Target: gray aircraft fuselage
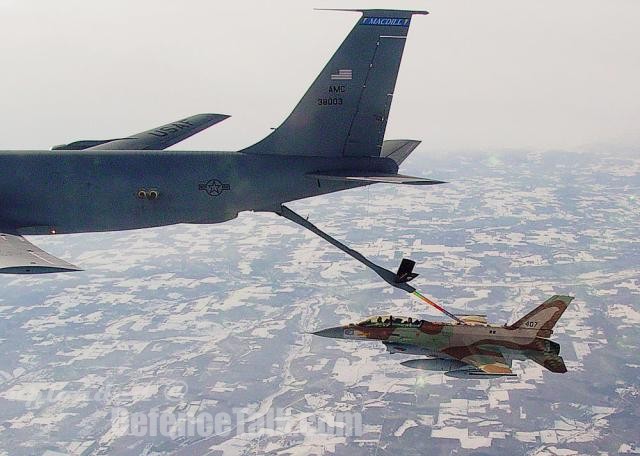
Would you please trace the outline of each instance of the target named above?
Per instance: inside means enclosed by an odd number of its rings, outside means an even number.
[[[425,12],[389,10],[360,10],[361,16],[343,42],[284,122],[262,140],[240,151],[226,152],[165,150],[184,139],[229,117],[223,114],[198,114],[130,136],[110,139],[81,139],[43,151],[0,151],[0,273],[25,274],[74,271],[80,268],[45,252],[25,239],[23,235],[115,231],[185,223],[218,223],[233,219],[242,211],[269,211],[283,215],[283,203],[379,182],[414,185],[433,185],[440,181],[398,174],[398,167],[419,144],[417,140],[385,140],[384,136],[400,63],[412,16]]]
[[[215,223],[234,219],[241,210],[270,210],[285,202],[365,185],[361,183],[320,181],[305,175],[317,171],[361,169],[391,173],[397,172],[397,164],[391,159],[370,157],[334,158],[282,155],[255,155],[236,152],[110,151],[17,151],[0,152],[0,198],[0,220],[29,234],[69,233],[132,229],[182,223]],[[153,200],[138,197],[139,190],[156,190],[159,196]]]

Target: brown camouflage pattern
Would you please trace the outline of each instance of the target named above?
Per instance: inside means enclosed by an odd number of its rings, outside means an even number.
[[[405,317],[391,316],[373,317],[360,323],[327,330],[338,332],[328,337],[365,340],[377,340],[389,343],[420,347],[436,352],[444,358],[461,361],[487,374],[504,375],[512,375],[510,359],[530,359],[553,372],[564,373],[566,369],[563,359],[559,356],[559,345],[547,339],[552,333],[552,329],[573,298],[568,296],[554,296],[511,325],[499,326],[479,323],[482,319],[468,319],[469,323],[462,324],[413,320]],[[321,330],[319,335],[329,335]]]

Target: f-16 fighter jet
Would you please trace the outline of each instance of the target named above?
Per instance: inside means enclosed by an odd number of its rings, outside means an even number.
[[[427,359],[413,359],[400,363],[408,367],[430,371],[440,371],[451,377],[462,378],[489,378],[505,376],[515,376],[511,369],[513,360],[532,360],[553,372],[564,374],[567,370],[560,354],[560,345],[550,340],[552,329],[573,298],[555,295],[511,325],[500,326],[487,324],[486,317],[479,315],[459,315],[460,322],[453,323],[435,322],[390,315],[372,317],[355,324],[326,329],[313,333],[320,336],[340,339],[381,341],[390,353],[398,353],[427,356]]]
[[[398,167],[420,143],[414,140],[383,140],[401,59],[412,17],[426,12],[389,10],[356,10],[361,16],[349,34],[284,123],[263,140],[240,151],[226,152],[198,151],[164,151],[171,146],[229,116],[218,114],[197,115],[128,137],[105,140],[81,140],[54,147],[49,151],[1,151],[0,159],[0,273],[44,273],[79,270],[76,266],[48,254],[27,241],[23,236],[125,230],[182,223],[220,223],[233,219],[242,211],[267,211],[282,214],[282,203],[377,183],[428,185],[443,182],[398,174]]]

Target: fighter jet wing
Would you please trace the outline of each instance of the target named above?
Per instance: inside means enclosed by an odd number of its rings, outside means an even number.
[[[342,172],[330,173],[315,173],[307,174],[309,177],[322,180],[327,180],[348,182],[377,183],[404,184],[409,185],[430,185],[447,183],[443,181],[421,178],[399,174],[381,173],[368,173],[360,171],[356,171],[348,173]]]
[[[32,244],[19,234],[9,232],[5,231],[0,233],[0,273],[5,274],[33,274],[63,272],[79,271],[79,268],[49,254]]]
[[[221,114],[199,114],[149,130],[124,138],[120,138],[105,140],[82,140],[63,145],[55,146],[51,150],[163,150],[205,129],[226,119],[231,116]]]
[[[514,375],[510,367],[501,352],[492,351],[475,347],[465,347],[460,350],[444,350],[447,354],[488,374],[497,375]]]

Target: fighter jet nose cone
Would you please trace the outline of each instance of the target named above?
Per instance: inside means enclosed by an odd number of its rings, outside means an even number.
[[[334,328],[329,328],[317,331],[312,333],[312,334],[323,337],[332,338],[344,338],[344,333],[342,328],[340,327],[336,327]]]
[[[332,337],[329,335],[330,331],[326,329],[324,329],[311,333],[317,336],[326,337]]]

